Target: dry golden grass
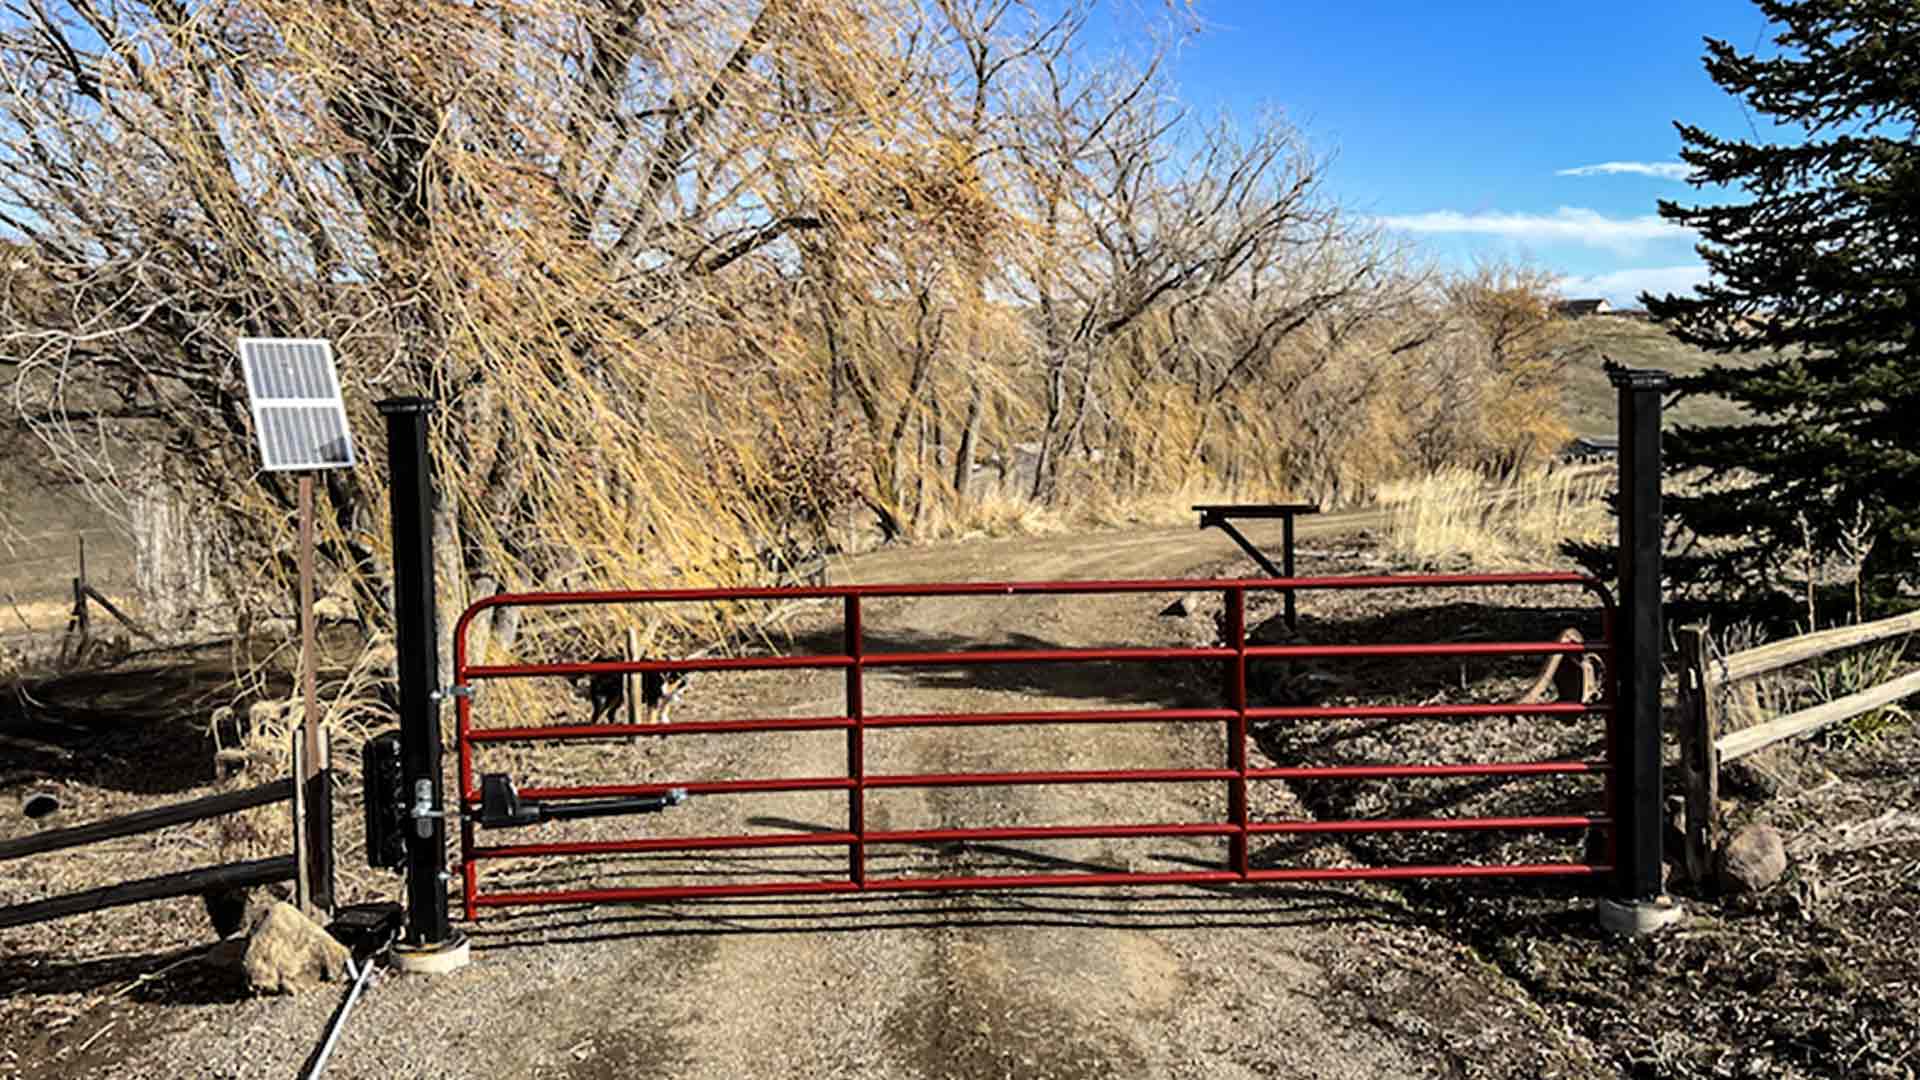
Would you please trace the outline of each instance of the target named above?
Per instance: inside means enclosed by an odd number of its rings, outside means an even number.
[[[1607,469],[1542,469],[1522,475],[1504,484],[1494,484],[1468,469],[1450,468],[1430,475],[1383,485],[1378,502],[1389,509],[1387,532],[1389,546],[1402,557],[1425,564],[1466,556],[1481,564],[1553,562],[1557,559],[1558,545],[1565,540],[1600,541],[1611,535],[1613,525],[1605,501],[1612,485]]]
[[[1045,506],[1019,494],[996,489],[952,508],[942,507],[926,522],[932,536],[950,536],[960,538],[1058,534],[1070,528],[1068,516],[1057,507]]]
[[[64,627],[72,612],[72,603],[68,601],[31,601],[7,604],[4,612],[0,612],[0,633],[16,632],[34,634],[57,632]],[[115,604],[124,604],[123,598],[115,597]]]
[[[1078,510],[1086,521],[1104,527],[1144,526],[1192,526],[1196,519],[1194,505],[1307,501],[1292,496],[1284,489],[1261,483],[1225,484],[1213,477],[1195,476],[1171,488],[1126,493],[1109,488],[1100,488],[1090,493]]]

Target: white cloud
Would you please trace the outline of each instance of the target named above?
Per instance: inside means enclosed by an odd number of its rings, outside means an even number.
[[[1462,213],[1457,211],[1436,211],[1421,214],[1385,217],[1378,220],[1386,227],[1418,233],[1479,234],[1533,243],[1572,243],[1624,253],[1635,252],[1656,241],[1690,239],[1692,232],[1651,214],[1628,218],[1608,218],[1591,209],[1563,206],[1550,215],[1497,212]]]
[[[1558,170],[1554,175],[1579,177],[1599,175],[1639,175],[1668,180],[1683,181],[1691,174],[1691,167],[1682,162],[1605,162],[1597,164]]]
[[[1647,292],[1657,295],[1686,294],[1708,280],[1709,274],[1706,265],[1695,264],[1663,267],[1633,268],[1590,276],[1570,276],[1559,278],[1555,284],[1563,296],[1585,298],[1604,297],[1616,307],[1639,307],[1639,294]]]

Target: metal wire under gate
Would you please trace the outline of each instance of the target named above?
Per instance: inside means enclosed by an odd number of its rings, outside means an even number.
[[[1603,876],[1613,871],[1622,729],[1613,701],[1615,607],[1604,585],[1582,574],[1551,573],[1210,580],[1000,583],[503,594],[481,600],[462,614],[454,633],[463,895],[468,920],[482,907],[892,891],[1401,878]],[[561,742],[698,734],[845,731],[846,764],[843,776],[738,777],[710,781],[530,788],[516,793],[530,804],[736,793],[846,792],[845,830],[498,844],[476,844],[475,825],[485,794],[476,782],[475,750],[487,744]],[[489,665],[468,663],[467,630],[476,615],[495,607],[837,599],[844,604],[842,650],[823,654]],[[1575,586],[1598,597],[1604,633],[1599,641],[1259,645],[1248,642],[1246,599],[1250,591],[1446,588],[1467,586]],[[1223,594],[1226,644],[1212,647],[1073,648],[870,652],[865,647],[862,601],[886,598],[979,597],[1209,592]],[[780,669],[844,669],[845,711],[819,717],[476,727],[473,688],[486,679]],[[1265,659],[1548,656],[1555,654],[1599,654],[1609,675],[1593,703],[1288,706],[1254,706],[1248,700],[1248,663]],[[1216,662],[1225,668],[1225,701],[1218,707],[869,715],[865,705],[868,670],[1077,662]],[[1210,768],[875,774],[865,768],[869,732],[949,726],[1105,724],[1132,722],[1222,724],[1227,732],[1225,762]],[[1249,759],[1249,723],[1256,720],[1522,716],[1605,717],[1604,759],[1452,764],[1391,764],[1255,767]],[[1227,792],[1224,820],[1162,824],[1086,824],[896,830],[868,828],[865,793],[900,788],[1127,783],[1222,784]],[[1248,787],[1254,781],[1359,780],[1598,775],[1606,790],[1602,813],[1543,816],[1271,821],[1249,820]],[[504,858],[701,852],[845,845],[846,873],[834,879],[481,892],[479,863]],[[878,846],[1143,837],[1218,837],[1227,840],[1226,863],[1215,869],[947,876],[879,876],[869,873],[868,848]],[[1276,834],[1434,832],[1467,830],[1598,831],[1605,839],[1584,862],[1276,868],[1251,865],[1249,839]]]

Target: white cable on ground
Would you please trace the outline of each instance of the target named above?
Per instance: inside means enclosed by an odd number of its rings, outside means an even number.
[[[348,972],[354,981],[342,1005],[333,1020],[309,1070],[303,1074],[302,1080],[316,1080],[323,1070],[338,1040],[347,1018],[377,965],[373,956],[369,956],[364,965],[357,972],[350,956],[347,961]]]

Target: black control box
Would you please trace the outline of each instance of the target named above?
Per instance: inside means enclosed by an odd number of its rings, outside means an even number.
[[[367,740],[363,749],[363,785],[368,863],[373,868],[404,869],[407,862],[406,838],[410,803],[404,784],[401,737],[399,731],[388,731]]]

